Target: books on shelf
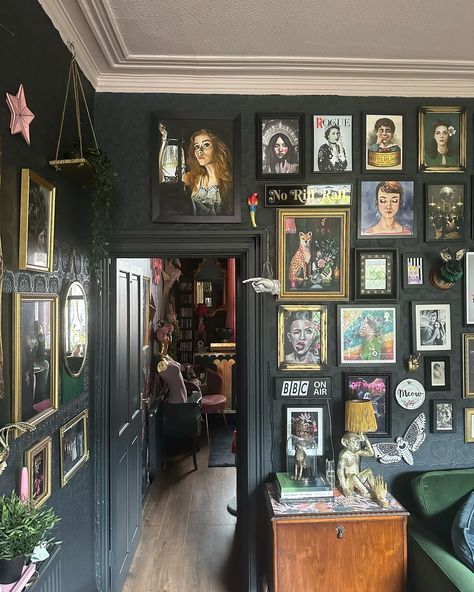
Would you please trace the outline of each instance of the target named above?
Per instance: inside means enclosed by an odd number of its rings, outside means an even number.
[[[309,499],[329,497],[333,497],[333,489],[324,477],[319,476],[309,482],[301,481],[292,478],[288,473],[278,472],[276,481],[278,497],[282,500],[303,499]]]

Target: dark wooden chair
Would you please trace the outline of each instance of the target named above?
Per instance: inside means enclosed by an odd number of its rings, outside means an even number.
[[[165,465],[167,457],[176,454],[180,454],[191,450],[193,457],[194,470],[198,469],[196,454],[199,450],[199,437],[201,433],[202,425],[201,406],[197,403],[181,403],[175,404],[164,402],[162,415],[163,429],[163,447],[165,454]]]

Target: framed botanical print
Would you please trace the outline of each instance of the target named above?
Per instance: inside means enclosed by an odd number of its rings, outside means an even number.
[[[63,488],[70,480],[75,473],[87,462],[89,457],[88,436],[88,410],[86,409],[73,419],[60,428],[61,477],[61,484]]]
[[[321,208],[317,210],[281,209],[277,210],[278,256],[278,277],[281,287],[279,298],[293,300],[347,300],[349,295],[349,208]]]
[[[364,171],[401,171],[403,168],[403,115],[382,115],[366,114],[364,119],[365,127],[365,148]]]
[[[467,325],[474,324],[474,252],[467,252],[465,255],[464,287],[465,301],[465,324]]]
[[[423,285],[425,280],[424,263],[424,257],[416,254],[407,254],[403,253],[403,285],[405,289],[416,288]]]
[[[455,422],[456,418],[454,401],[445,399],[443,400],[431,400],[431,433],[444,433],[455,432]]]
[[[241,210],[239,186],[240,172],[240,117],[228,118],[220,118],[214,114],[200,117],[181,117],[176,114],[152,113],[152,152],[151,156],[152,176],[152,217],[154,222],[203,223],[238,223],[241,219]]]
[[[280,305],[278,311],[278,370],[319,370],[326,367],[327,361],[327,307],[318,305]]]
[[[451,325],[450,304],[444,304],[425,302],[412,302],[413,349],[418,352],[451,350]]]
[[[46,437],[25,451],[24,458],[25,465],[28,470],[28,475],[29,491],[28,496],[36,507],[40,506],[50,497],[52,489],[52,482],[51,478],[52,472],[52,441],[51,437]]]
[[[466,398],[474,397],[474,333],[469,333],[467,334],[463,334],[462,339],[462,353],[463,375],[463,397]]]
[[[465,416],[465,443],[474,443],[474,408],[465,408],[464,412]]]
[[[424,106],[419,109],[418,121],[419,125],[418,162],[418,170],[426,172],[462,172],[466,170],[466,146],[467,142],[466,121],[466,108],[458,106]]]
[[[431,391],[445,391],[449,390],[451,385],[450,373],[450,360],[449,356],[425,356],[424,359],[425,381],[425,389]]]
[[[390,436],[391,432],[390,425],[390,410],[391,394],[390,390],[391,374],[365,373],[344,373],[343,383],[345,400],[351,400],[355,399],[366,400],[370,400],[374,409],[377,425],[377,430],[367,435],[371,436],[378,437]]]
[[[49,272],[53,271],[54,225],[55,217],[55,187],[47,181],[29,169],[21,169],[21,176],[20,230],[19,235],[19,269],[25,269]]]
[[[58,384],[59,328],[59,313],[58,296],[50,294],[22,293],[15,293],[14,298],[13,331],[14,354],[13,361],[13,421],[27,421],[34,424],[38,423],[56,411],[59,407]]]
[[[370,305],[338,305],[338,356],[340,365],[394,364],[397,360],[397,306]]]
[[[352,115],[313,115],[313,173],[337,173],[350,172],[353,170],[352,163]]]
[[[450,184],[425,184],[425,242],[444,241],[456,241],[465,239],[465,193],[466,187],[464,183]]]
[[[373,300],[374,298],[386,300],[396,300],[398,293],[398,249],[355,249],[355,261],[356,277],[355,300]]]
[[[415,236],[415,211],[414,204],[415,182],[406,180],[401,181],[395,180],[376,180],[372,181],[364,180],[360,182],[359,199],[359,205],[357,231],[357,238],[362,239],[384,238],[389,239],[400,237],[408,238]]]
[[[275,114],[257,114],[256,118],[257,156],[257,178],[261,179],[272,178],[279,178],[284,179],[294,177],[303,176],[304,172],[304,114],[273,113]]]
[[[286,406],[286,429],[287,455],[294,456],[295,452],[295,448],[298,443],[303,443],[307,456],[322,456],[324,452],[324,408],[321,406],[314,406],[298,407]]]

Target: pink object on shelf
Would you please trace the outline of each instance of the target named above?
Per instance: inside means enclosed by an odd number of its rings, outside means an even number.
[[[29,489],[28,468],[26,467],[22,467],[21,471],[20,482],[20,500],[23,501],[29,497]]]
[[[0,584],[0,592],[19,592],[23,591],[26,585],[34,575],[36,570],[36,564],[32,563],[24,567],[21,578],[16,582],[9,584]]]

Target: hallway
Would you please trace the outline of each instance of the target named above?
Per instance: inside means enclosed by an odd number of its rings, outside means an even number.
[[[234,569],[233,550],[236,518],[227,512],[228,500],[236,494],[236,467],[218,467],[208,468],[208,447],[204,433],[201,439],[201,449],[197,456],[199,470],[193,471],[192,456],[179,456],[170,460],[166,470],[160,471],[147,492],[143,515],[143,528],[140,543],[122,592],[243,592],[237,581],[238,569]]]

